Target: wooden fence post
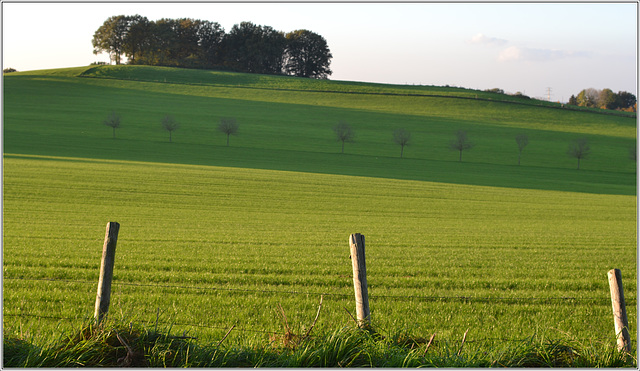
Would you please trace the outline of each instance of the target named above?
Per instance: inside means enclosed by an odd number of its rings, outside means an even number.
[[[101,262],[100,272],[95,307],[94,317],[97,323],[100,323],[105,315],[107,314],[109,307],[114,264],[117,239],[120,225],[116,222],[109,222],[107,224]]]
[[[623,287],[621,277],[621,271],[618,269],[613,269],[608,272],[608,277],[610,289],[616,336],[617,336],[617,342],[618,350],[620,351],[624,350],[630,353],[631,349],[630,338],[628,326],[628,321],[623,291]]]
[[[350,245],[350,253],[353,269],[353,277],[356,305],[356,313],[358,325],[361,327],[366,327],[370,322],[370,313],[368,295],[366,272],[365,249],[364,235],[357,233],[355,234],[351,234],[349,239]]]

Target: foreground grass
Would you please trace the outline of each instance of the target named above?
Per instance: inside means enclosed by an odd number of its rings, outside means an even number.
[[[267,342],[249,338],[243,347],[227,346],[223,338],[215,344],[203,344],[190,337],[171,334],[171,329],[147,328],[139,325],[108,322],[99,326],[87,325],[45,346],[37,346],[22,339],[12,337],[4,338],[3,367],[168,367],[172,368],[195,367],[422,367],[633,367],[637,362],[631,355],[617,351],[613,345],[598,343],[581,343],[564,338],[548,338],[543,334],[537,334],[518,342],[500,346],[475,343],[471,340],[446,341],[432,337],[428,339],[400,332],[388,336],[351,327],[347,327],[325,333],[302,336],[286,333]]]
[[[636,328],[636,196],[499,188],[375,178],[218,167],[44,157],[6,156],[4,160],[3,293],[5,335],[27,333],[53,338],[93,310],[105,222],[121,222],[112,298],[113,314],[123,318],[134,316],[141,323],[154,323],[159,312],[161,321],[208,341],[221,338],[230,326],[237,323],[237,330],[274,332],[282,328],[274,309],[281,304],[292,323],[311,324],[321,293],[325,302],[318,330],[326,333],[352,322],[343,308],[353,309],[353,289],[347,239],[350,233],[361,232],[367,237],[367,268],[372,317],[381,332],[404,327],[412,333],[427,334],[435,332],[446,339],[460,339],[467,328],[480,339],[520,339],[522,335],[550,328],[572,334],[581,340],[606,338],[614,333],[606,272],[613,267],[622,270],[631,329]],[[233,334],[226,343],[238,344]]]

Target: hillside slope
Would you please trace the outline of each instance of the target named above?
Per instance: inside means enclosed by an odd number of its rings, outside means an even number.
[[[4,135],[4,154],[98,158],[275,169],[526,188],[569,190],[598,193],[635,194],[635,163],[629,159],[629,149],[635,145],[636,118],[568,110],[546,102],[525,100],[504,95],[458,88],[372,84],[141,66],[99,66],[5,74]],[[576,159],[566,155],[569,144],[577,138],[587,138],[592,150],[590,156],[582,161],[580,171],[576,170]],[[331,127],[340,121],[349,122],[356,134],[355,142],[346,144],[342,155]],[[463,153],[463,162],[458,162],[459,154],[448,147],[457,130],[466,130],[475,147]],[[227,148],[225,135],[215,130],[222,117],[235,117],[241,128]],[[411,141],[400,160],[400,147],[393,142],[393,131],[401,127],[411,132]],[[172,134],[172,144],[159,123],[164,115],[172,115],[182,126]],[[101,123],[113,110],[122,116],[122,126],[112,139],[112,130]],[[521,166],[517,165],[518,150],[514,137],[521,132],[529,136],[529,145],[523,150]]]

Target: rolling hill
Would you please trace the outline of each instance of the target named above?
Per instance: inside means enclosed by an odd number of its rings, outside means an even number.
[[[19,154],[130,160],[273,169],[526,188],[572,190],[587,192],[635,194],[635,163],[629,159],[629,149],[635,145],[636,118],[563,109],[561,105],[486,92],[447,87],[387,85],[143,66],[94,66],[7,74],[4,79],[4,151],[6,155]],[[583,137],[588,139],[593,152],[582,163],[580,171],[576,170],[576,159],[566,155],[570,141]],[[343,119],[355,129],[356,141],[347,144],[342,155],[332,127]],[[465,130],[475,147],[463,154],[462,163],[448,145],[458,130]],[[241,128],[227,149],[224,135],[215,129],[222,117],[235,117]],[[392,132],[401,126],[413,135],[402,159],[398,159],[401,148],[392,141]],[[175,133],[173,143],[168,143],[168,133],[162,130],[160,120],[169,113],[182,125]],[[111,132],[102,122],[112,110],[122,116],[122,124],[113,140]],[[530,144],[523,150],[521,166],[517,166],[518,149],[514,137],[520,133],[527,134]]]
[[[312,337],[320,338],[352,323],[353,281],[346,237],[355,232],[366,234],[368,282],[373,326],[388,339],[439,334],[428,355],[424,344],[405,350],[419,354],[414,365],[473,366],[479,354],[484,366],[504,364],[503,354],[515,354],[539,343],[592,356],[588,364],[562,352],[558,357],[592,367],[635,363],[635,355],[620,363],[608,355],[616,353],[606,272],[614,266],[623,272],[630,329],[637,329],[637,234],[636,164],[628,155],[636,140],[636,118],[615,112],[574,110],[551,103],[453,87],[399,86],[138,66],[94,66],[7,74],[4,78],[3,247],[3,319],[5,344],[28,345],[4,353],[18,367],[61,366],[57,341],[91,321],[105,222],[121,222],[110,317],[127,325],[138,323],[213,344],[227,352],[272,348],[271,334],[282,333],[284,309],[293,330],[300,332],[319,313],[318,300],[324,296],[323,309]],[[577,170],[577,160],[566,153],[570,142],[586,137],[592,151]],[[340,121],[349,122],[357,136],[342,149],[331,128]],[[457,130],[465,130],[474,146],[460,157],[449,145]],[[240,129],[227,148],[225,135],[216,129],[222,117],[235,117]],[[400,148],[391,138],[398,127],[411,132],[411,142],[400,159]],[[114,111],[123,118],[115,138],[103,121]],[[164,115],[171,115],[182,125],[171,136],[160,125]],[[379,338],[372,343],[386,361],[395,350]],[[516,135],[525,133],[529,139],[519,166]],[[286,366],[295,356],[277,349]],[[547,348],[539,348],[543,358],[549,359]],[[76,367],[79,356],[68,357]]]

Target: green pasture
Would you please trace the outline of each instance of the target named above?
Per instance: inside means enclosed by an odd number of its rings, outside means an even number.
[[[324,304],[315,330],[325,334],[352,323],[354,308],[348,236],[357,232],[366,235],[368,280],[373,323],[383,334],[404,331],[429,338],[435,331],[442,340],[459,340],[466,330],[477,347],[521,339],[539,333],[582,341],[613,342],[614,334],[607,278],[609,268],[622,269],[633,343],[636,326],[636,163],[628,158],[636,139],[636,118],[568,110],[549,104],[516,101],[498,102],[498,95],[454,88],[394,86],[130,66],[22,72],[4,76],[3,243],[4,335],[44,342],[79,326],[93,311],[105,224],[111,220],[121,223],[110,315],[128,321],[169,326],[175,331],[216,343],[234,323],[237,327],[226,341],[237,346],[257,337],[268,343],[268,332],[283,332],[282,320],[276,309],[281,303],[291,327],[300,334],[312,324],[322,294]],[[577,171],[576,160],[566,154],[570,141],[586,136],[593,151]],[[356,131],[356,142],[346,144],[343,155],[331,129],[340,119],[349,122]],[[447,146],[458,129],[465,129],[476,146],[463,154],[463,162]],[[229,146],[216,127],[221,117],[235,117],[241,127]],[[393,129],[403,127],[412,132],[412,142],[399,159],[400,147],[392,142]],[[172,114],[182,125],[170,142],[159,124],[164,114]],[[113,109],[124,120],[115,137],[102,122]],[[516,134],[527,133],[530,141],[517,166]]]
[[[386,95],[384,88],[375,84],[378,94],[355,94],[317,91],[333,82],[262,76],[263,88],[253,88],[258,83],[230,86],[228,74],[199,71],[179,72],[200,77],[202,84],[170,83],[173,75],[167,74],[166,82],[152,82],[148,75],[161,76],[166,69],[126,66],[143,81],[84,77],[112,73],[117,78],[119,69],[105,66],[97,69],[72,69],[5,75],[4,152],[77,157],[103,158],[228,166],[230,156],[234,166],[292,170],[291,163],[308,156],[302,166],[298,165],[293,170],[333,173],[333,165],[323,169],[307,163],[319,159],[321,166],[341,151],[331,128],[341,120],[349,122],[356,132],[356,141],[345,145],[345,155],[363,156],[355,162],[387,161],[399,157],[400,149],[392,140],[393,130],[402,126],[412,133],[412,142],[405,150],[405,160],[419,162],[408,166],[416,175],[405,171],[395,172],[398,163],[365,164],[367,175],[422,180],[448,181],[448,170],[458,159],[458,154],[448,147],[458,129],[466,130],[475,147],[463,154],[463,162],[493,167],[483,174],[498,174],[487,185],[511,186],[502,166],[517,166],[518,151],[514,136],[521,133],[528,134],[530,143],[522,153],[522,170],[510,168],[506,172],[535,172],[540,168],[553,174],[547,177],[562,185],[566,176],[575,177],[569,170],[577,167],[577,161],[566,154],[570,142],[585,136],[593,149],[589,158],[582,161],[581,169],[597,171],[613,185],[635,185],[635,163],[629,159],[629,150],[635,143],[636,127],[634,118],[572,111],[552,108],[483,100]],[[240,126],[238,135],[231,138],[231,147],[242,153],[229,156],[224,135],[215,130],[221,117],[235,117]],[[167,152],[168,133],[162,130],[160,123],[165,114],[173,115],[182,127],[173,134],[174,147],[182,146],[179,151]],[[101,124],[112,110],[122,115],[122,125],[111,142],[112,129]],[[310,91],[276,89],[280,80],[306,82],[297,84]],[[490,93],[448,88],[448,95],[456,92],[461,95]],[[224,80],[224,85],[206,84],[219,76]],[[462,183],[473,183],[475,176],[469,176]],[[397,92],[400,87],[391,87],[389,93]],[[593,184],[594,178],[581,180]],[[336,81],[335,87],[347,85]]]
[[[45,334],[69,328],[72,323],[57,318],[84,318],[92,314],[106,220],[122,223],[117,251],[111,314],[154,324],[159,309],[161,321],[177,323],[176,328],[204,339],[219,339],[233,323],[246,332],[236,331],[235,341],[264,335],[258,331],[283,331],[282,323],[275,310],[279,302],[285,310],[290,324],[299,331],[313,321],[321,293],[326,295],[317,329],[335,329],[352,322],[344,309],[354,310],[348,242],[349,233],[360,232],[366,235],[369,284],[373,323],[385,332],[400,329],[425,336],[436,331],[443,339],[459,339],[467,328],[474,339],[518,339],[549,329],[584,340],[614,338],[606,272],[613,267],[621,268],[630,309],[636,306],[635,197],[459,185],[429,182],[221,167],[4,155],[4,334]],[[631,329],[636,327],[635,310],[629,310]]]

